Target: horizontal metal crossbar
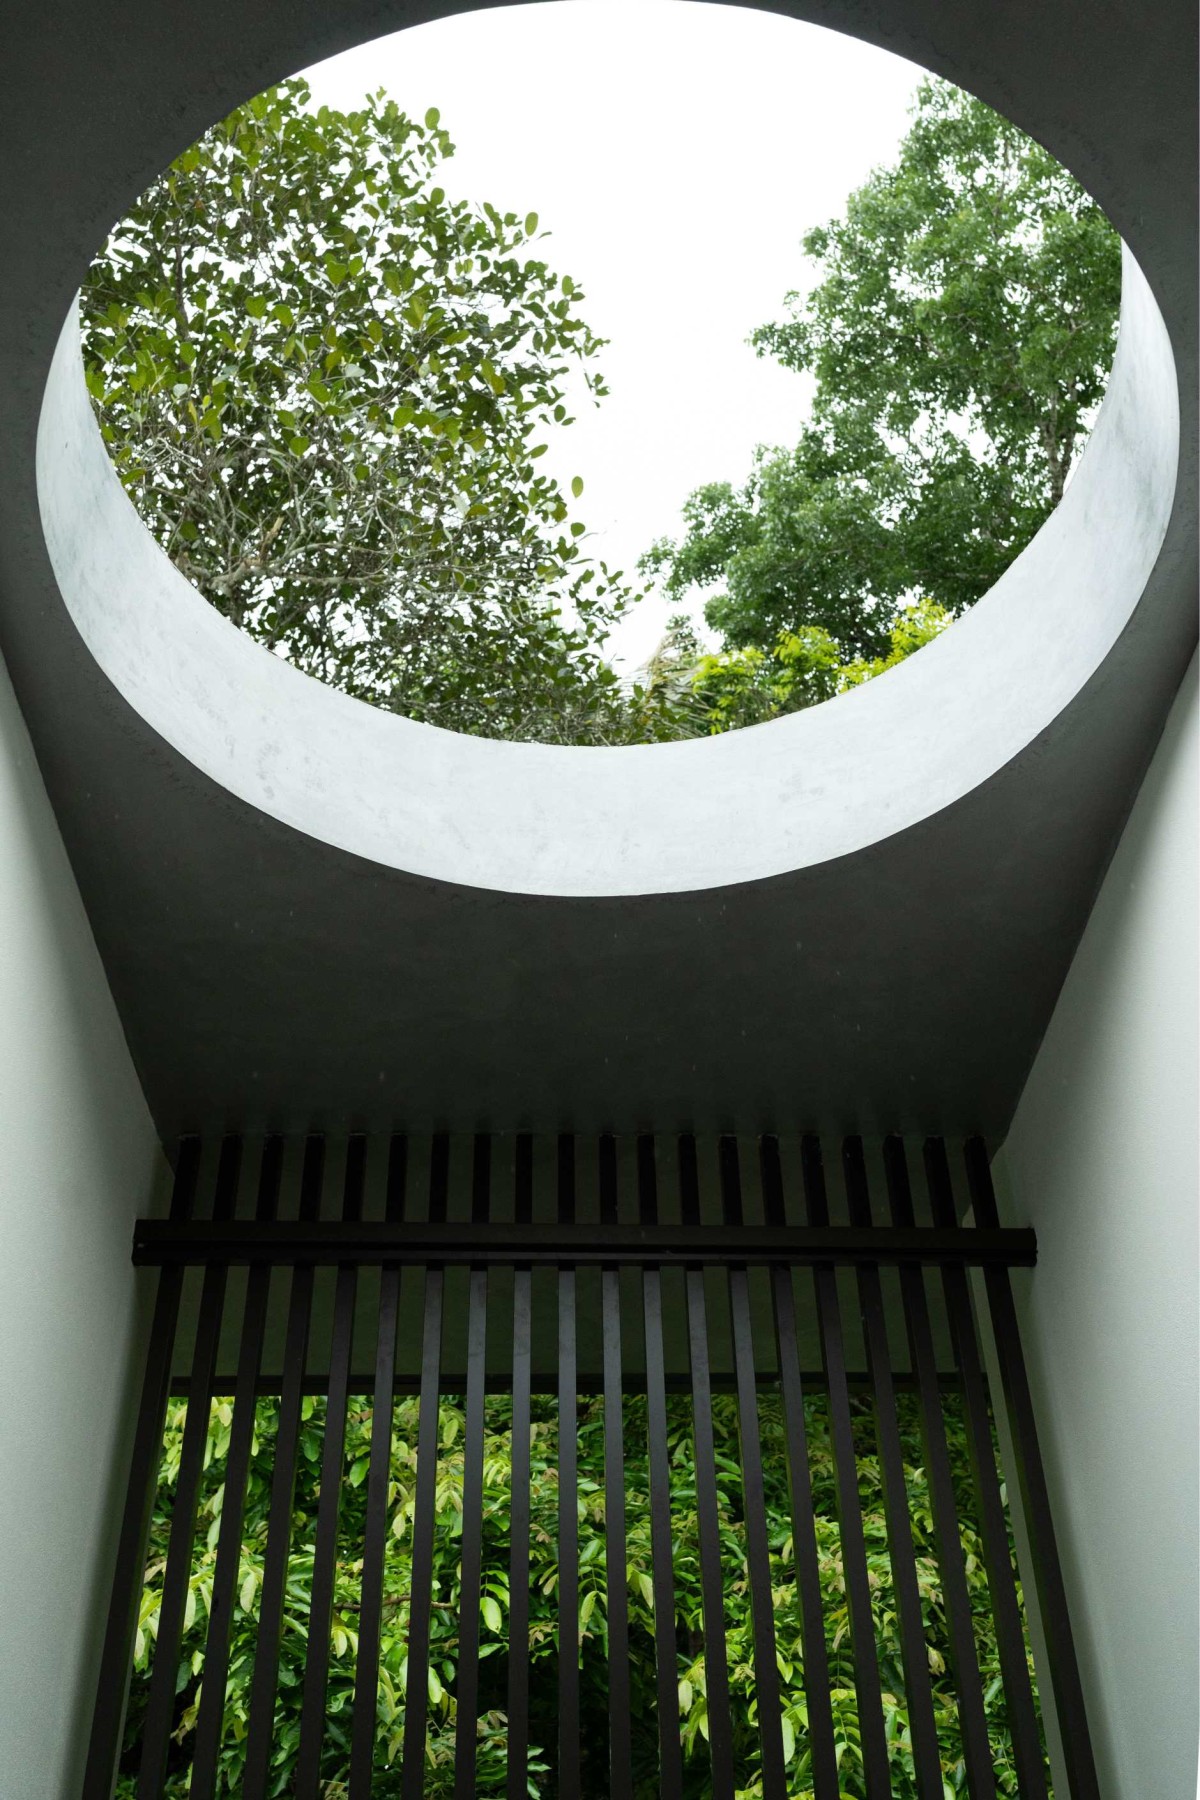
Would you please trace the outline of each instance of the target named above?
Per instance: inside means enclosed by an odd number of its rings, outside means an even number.
[[[467,1370],[450,1368],[440,1371],[438,1392],[443,1396],[460,1397],[467,1391]],[[605,1390],[602,1370],[581,1368],[577,1371],[576,1390],[580,1396],[598,1396]],[[557,1394],[557,1371],[533,1368],[530,1372],[530,1393],[541,1396]],[[506,1368],[485,1373],[482,1384],[487,1394],[512,1395],[512,1370]],[[347,1379],[347,1392],[357,1396],[372,1394],[375,1388],[374,1371],[352,1370]],[[234,1398],[236,1387],[234,1374],[217,1372],[207,1394],[211,1400]],[[256,1397],[267,1398],[279,1396],[285,1377],[281,1373],[257,1377],[253,1390]],[[803,1368],[799,1375],[806,1392],[825,1392],[829,1380],[823,1369]],[[691,1376],[666,1372],[661,1379],[664,1393],[690,1395]],[[326,1396],[330,1378],[325,1374],[306,1374],[300,1387],[303,1395]],[[396,1375],[391,1388],[396,1397],[420,1394],[420,1375]],[[642,1397],[648,1392],[646,1374],[624,1374],[620,1384],[623,1394]],[[731,1373],[714,1372],[709,1383],[714,1393],[735,1393],[736,1377]],[[870,1388],[871,1372],[847,1368],[845,1375],[846,1385],[853,1390]],[[918,1379],[910,1370],[892,1373],[892,1385],[896,1391],[915,1391]],[[192,1391],[190,1377],[184,1372],[171,1379],[171,1397],[185,1400]],[[779,1372],[766,1370],[755,1375],[756,1386],[767,1394],[776,1392]],[[937,1385],[949,1393],[958,1393],[960,1385],[958,1374],[944,1370],[937,1374]]]
[[[1035,1265],[1037,1237],[1031,1228],[999,1228],[808,1226],[801,1227],[630,1225],[569,1225],[331,1221],[185,1221],[144,1219],[135,1225],[133,1262],[141,1266],[234,1264],[363,1266],[385,1264],[436,1266],[663,1266],[968,1265],[991,1268]]]

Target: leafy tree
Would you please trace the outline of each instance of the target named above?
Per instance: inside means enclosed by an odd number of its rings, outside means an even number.
[[[169,557],[225,617],[300,667],[356,696],[438,724],[498,735],[607,741],[628,734],[624,697],[600,647],[635,592],[580,552],[585,528],[540,463],[547,433],[568,424],[569,377],[578,372],[596,400],[607,391],[593,364],[601,345],[579,314],[580,290],[533,251],[539,220],[449,200],[434,178],[454,149],[435,109],[416,123],[379,93],[353,113],[310,109],[308,86],[298,78],[254,98],[182,155],[118,225],[87,279],[81,302],[87,381],[120,478]]]
[[[846,662],[838,642],[822,626],[808,625],[780,633],[768,651],[753,644],[699,657],[690,674],[693,697],[712,735],[758,723],[820,703],[885,672],[937,636],[952,622],[952,614],[927,598],[899,611],[892,622],[885,653],[873,658],[857,657]]]
[[[889,646],[885,654],[874,659],[856,658],[838,670],[838,691],[846,691],[894,667],[938,636],[953,622],[953,615],[933,601],[924,599],[900,610],[893,621],[889,633]]]
[[[714,734],[763,722],[833,697],[838,691],[842,656],[837,642],[821,626],[803,626],[794,632],[781,632],[769,651],[753,645],[701,657],[693,673],[693,685]]]
[[[880,656],[846,658],[837,640],[821,625],[803,625],[794,631],[781,631],[768,649],[752,644],[704,654],[687,613],[672,615],[662,641],[646,669],[645,693],[648,704],[658,707],[657,722],[670,718],[680,736],[714,735],[767,721],[815,705],[887,671],[939,635],[954,621],[952,613],[926,597],[896,612]]]
[[[924,595],[955,616],[987,591],[1058,502],[1103,388],[1114,342],[1119,296],[1119,241],[1107,219],[1059,163],[991,109],[947,83],[927,78],[918,89],[913,122],[894,167],[876,172],[850,199],[844,216],[802,239],[820,277],[808,295],[789,294],[786,317],[755,332],[756,349],[816,382],[811,414],[794,449],[761,449],[745,485],[713,484],[695,491],[685,507],[683,537],[654,545],[642,568],[662,576],[669,596],[714,588],[705,615],[731,648],[773,651],[782,634],[820,628],[861,665],[890,660],[896,612]]]
[[[477,1795],[501,1797],[506,1790],[509,1531],[512,1461],[511,1401],[490,1395],[486,1405]],[[530,1794],[556,1793],[558,1413],[556,1400],[535,1396],[531,1447]],[[604,1425],[602,1400],[581,1396],[574,1420],[579,1460],[579,1641],[584,1794],[607,1795],[607,1599],[604,1548]],[[668,1407],[679,1727],[688,1796],[711,1794],[691,1400],[672,1394]],[[464,1408],[451,1396],[440,1402],[426,1793],[453,1794],[462,1519]],[[419,1402],[401,1395],[394,1404],[374,1792],[398,1793],[410,1597]],[[354,1396],[347,1412],[323,1775],[328,1800],[345,1796],[372,1411],[370,1399]],[[762,1795],[744,1514],[735,1398],[714,1396],[722,1570],[739,1793]],[[659,1788],[645,1400],[629,1397],[623,1413],[635,1793],[652,1800]],[[806,1424],[842,1792],[851,1800],[865,1795],[827,1402],[819,1393],[806,1400]],[[768,1533],[790,1792],[805,1796],[812,1788],[782,1409],[777,1392],[760,1395]],[[218,1794],[240,1793],[279,1403],[258,1400],[235,1606]],[[894,1800],[916,1800],[900,1640],[872,1406],[861,1396],[851,1402]],[[296,1757],[326,1402],[306,1399],[292,1527],[271,1792],[288,1794]],[[211,1406],[206,1474],[192,1565],[166,1800],[187,1796],[232,1412],[222,1399]],[[943,1772],[949,1794],[965,1792],[965,1775],[916,1396],[900,1393],[897,1400]],[[1007,1798],[1017,1790],[960,1401],[948,1395],[945,1414],[998,1793]],[[119,1796],[132,1797],[161,1596],[165,1556],[186,1405],[171,1406],[140,1616]]]
[[[313,111],[299,79],[256,97],[181,156],[118,226],[85,285],[82,310],[88,384],[120,477],[168,555],[225,616],[301,668],[363,699],[457,730],[581,743],[646,741],[726,730],[819,701],[890,666],[985,592],[1058,500],[1101,390],[1115,329],[1120,257],[1112,228],[1059,164],[989,109],[942,82],[924,82],[899,160],[852,196],[844,217],[803,240],[822,277],[806,299],[788,296],[788,316],[754,334],[758,350],[815,379],[815,403],[795,448],[760,451],[746,484],[702,487],[685,505],[683,538],[656,544],[642,564],[676,599],[700,587],[724,650],[707,657],[676,621],[639,682],[626,690],[602,652],[608,631],[637,596],[624,579],[584,556],[585,527],[539,464],[547,432],[566,425],[573,377],[598,400],[605,392],[577,285],[531,253],[539,222],[449,200],[433,178],[453,148],[435,110],[416,123],[379,94],[355,112]]]

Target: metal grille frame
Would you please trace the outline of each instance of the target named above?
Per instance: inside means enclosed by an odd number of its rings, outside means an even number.
[[[137,1800],[158,1800],[163,1789],[209,1410],[214,1395],[232,1395],[233,1411],[191,1777],[191,1800],[215,1800],[255,1396],[277,1393],[280,1407],[247,1731],[243,1800],[267,1800],[296,1458],[305,1395],[328,1396],[294,1795],[319,1800],[346,1410],[351,1394],[370,1394],[373,1409],[347,1793],[362,1800],[372,1793],[393,1397],[420,1394],[401,1795],[424,1793],[439,1394],[465,1397],[462,1594],[459,1628],[454,1794],[475,1794],[485,1394],[498,1388],[512,1397],[507,1795],[526,1795],[529,1746],[530,1395],[556,1392],[559,1406],[558,1642],[575,1640],[580,1577],[574,1415],[580,1393],[603,1395],[608,1634],[609,1794],[633,1797],[622,1404],[631,1389],[646,1397],[660,1793],[679,1799],[685,1786],[677,1714],[667,1402],[676,1388],[691,1395],[712,1794],[732,1800],[735,1784],[711,1401],[717,1388],[735,1394],[763,1787],[766,1800],[787,1796],[758,1406],[764,1380],[781,1394],[815,1800],[838,1800],[839,1784],[805,1427],[805,1392],[819,1385],[827,1395],[867,1800],[892,1792],[849,1397],[859,1383],[871,1394],[917,1783],[921,1800],[943,1800],[942,1775],[898,1424],[897,1390],[916,1394],[970,1800],[997,1794],[945,1430],[946,1387],[961,1400],[1014,1759],[1021,1800],[1047,1800],[1045,1764],[992,1437],[992,1412],[1004,1409],[1047,1654],[1041,1703],[1054,1708],[1071,1800],[1100,1799],[1009,1271],[1036,1262],[1034,1233],[1000,1226],[983,1142],[963,1145],[957,1184],[947,1144],[931,1138],[920,1149],[920,1209],[910,1172],[911,1146],[892,1136],[876,1157],[854,1136],[839,1145],[834,1215],[822,1141],[739,1140],[475,1137],[467,1148],[440,1133],[427,1140],[350,1138],[329,1155],[322,1137],[180,1142],[169,1217],[137,1222],[132,1257],[157,1284],[89,1746],[83,1800],[111,1800],[166,1410],[172,1392],[189,1398],[136,1784]],[[559,1657],[556,1794],[581,1795],[579,1658]],[[462,1320],[447,1315],[448,1283],[466,1283]],[[360,1271],[380,1270],[364,1320]],[[983,1347],[990,1338],[999,1383],[992,1394]]]

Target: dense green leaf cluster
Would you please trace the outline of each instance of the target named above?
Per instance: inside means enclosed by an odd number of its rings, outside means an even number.
[[[255,97],[183,154],[120,222],[87,278],[81,304],[87,379],[115,465],[134,502],[174,564],[232,621],[301,668],[358,696],[426,721],[496,735],[605,740],[625,730],[624,695],[599,646],[635,593],[580,551],[585,528],[541,463],[548,433],[568,423],[572,382],[597,399],[607,390],[593,363],[601,344],[579,315],[580,289],[534,252],[539,220],[449,199],[434,177],[454,148],[434,109],[419,124],[379,93],[353,113],[310,108],[308,86],[299,78]]]
[[[794,448],[760,450],[745,485],[711,484],[695,491],[684,509],[684,535],[657,544],[642,564],[677,599],[696,589],[708,594],[706,617],[733,651],[753,646],[771,656],[782,634],[817,628],[832,637],[845,659],[890,659],[896,612],[926,596],[954,617],[991,587],[1058,502],[1102,393],[1112,355],[1119,303],[1120,241],[1105,216],[1060,164],[992,109],[945,82],[926,79],[917,92],[913,122],[893,167],[878,171],[850,197],[844,217],[807,234],[802,245],[820,275],[809,293],[788,295],[788,315],[753,334],[755,347],[813,382],[812,410]]]
[[[487,1401],[477,1794],[505,1792],[511,1402],[497,1395]],[[579,1452],[579,1639],[584,1793],[608,1794],[603,1404],[585,1396],[571,1422]],[[531,1464],[531,1796],[556,1792],[558,1419],[556,1401],[535,1398]],[[690,1399],[668,1400],[679,1726],[689,1797],[709,1795],[704,1649]],[[460,1400],[440,1402],[436,1539],[426,1792],[452,1793],[461,1561],[464,1415]],[[403,1729],[419,1402],[400,1396],[394,1406],[374,1793],[397,1794]],[[326,1800],[341,1800],[347,1768],[372,1412],[370,1401],[351,1399],[345,1448],[324,1774]],[[717,1394],[714,1401],[725,1607],[740,1795],[762,1795],[735,1399]],[[626,1399],[624,1433],[628,1587],[636,1792],[646,1800],[657,1794],[657,1733],[645,1401]],[[791,1794],[811,1794],[800,1628],[781,1411],[777,1395],[764,1391],[760,1403],[775,1621]],[[806,1423],[843,1794],[856,1800],[864,1793],[827,1405],[820,1393],[808,1398]],[[871,1405],[862,1397],[853,1402],[854,1428],[894,1797],[915,1800],[900,1645]],[[287,1794],[297,1748],[325,1401],[308,1399],[295,1498],[275,1740],[273,1793]],[[221,1763],[222,1795],[239,1793],[277,1420],[277,1401],[260,1399],[247,1496]],[[211,1409],[206,1470],[179,1673],[168,1797],[186,1796],[232,1414],[223,1400]],[[915,1399],[902,1392],[899,1402],[909,1501],[947,1796],[966,1791],[943,1605]],[[1017,1794],[960,1406],[948,1395],[945,1412],[999,1793]],[[186,1406],[171,1406],[142,1604],[120,1796],[132,1796]]]
[[[846,661],[837,640],[820,625],[804,625],[793,631],[781,631],[768,650],[753,644],[698,657],[690,669],[691,692],[711,734],[766,721],[817,704],[885,672],[938,636],[952,621],[952,614],[932,601],[924,599],[894,614],[884,655],[870,658],[859,656]],[[685,617],[672,620],[667,642],[677,635],[686,642],[691,635]]]

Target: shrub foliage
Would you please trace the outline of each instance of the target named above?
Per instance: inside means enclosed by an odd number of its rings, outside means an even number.
[[[503,1795],[506,1763],[511,1402],[489,1395],[486,1413],[477,1794]],[[532,1429],[530,1659],[530,1796],[556,1793],[558,1403],[534,1396]],[[710,1794],[704,1652],[690,1398],[671,1395],[669,1413],[678,1715],[689,1797]],[[607,1795],[606,1600],[602,1400],[581,1396],[574,1421],[579,1453],[579,1644],[585,1794]],[[459,1398],[440,1401],[436,1537],[426,1792],[452,1794],[461,1564],[464,1408]],[[398,1794],[403,1730],[419,1401],[402,1395],[394,1402],[374,1793]],[[347,1770],[372,1411],[370,1399],[352,1396],[347,1423],[323,1774],[327,1800],[341,1800]],[[736,1402],[720,1393],[714,1397],[723,1576],[739,1793],[762,1795]],[[648,1800],[657,1794],[657,1731],[645,1401],[626,1397],[624,1430],[628,1588],[636,1793]],[[775,1620],[790,1794],[811,1792],[802,1652],[781,1410],[777,1394],[760,1397]],[[843,1794],[850,1800],[865,1795],[826,1401],[819,1392],[806,1399],[810,1462]],[[222,1794],[239,1794],[279,1403],[268,1397],[257,1402],[256,1435],[246,1506],[221,1757]],[[871,1402],[853,1400],[854,1431],[895,1800],[916,1800],[899,1636]],[[325,1404],[307,1398],[294,1506],[274,1752],[274,1794],[287,1795],[296,1756]],[[228,1401],[212,1403],[205,1478],[180,1663],[168,1797],[187,1795],[232,1413]],[[947,1800],[966,1787],[915,1395],[897,1397]],[[946,1417],[998,1789],[1006,1797],[1017,1792],[959,1402],[947,1396]],[[186,1404],[171,1406],[136,1645],[136,1666],[119,1795],[132,1797]]]

